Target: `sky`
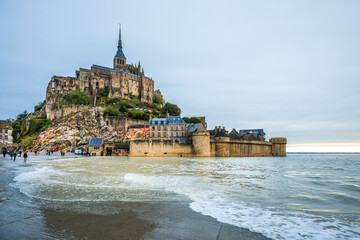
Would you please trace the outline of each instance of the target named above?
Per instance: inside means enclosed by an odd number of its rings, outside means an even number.
[[[53,75],[72,76],[79,67],[90,68],[92,64],[112,67],[112,61],[117,49],[118,26],[121,22],[123,49],[128,63],[141,61],[145,74],[153,79],[167,101],[177,104],[182,110],[182,116],[206,116],[209,128],[224,126],[229,130],[234,129],[264,128],[267,139],[274,137],[287,137],[289,150],[306,151],[318,146],[329,151],[360,151],[360,1],[355,0],[339,1],[326,0],[280,1],[255,0],[243,1],[78,1],[57,0],[45,1],[0,0],[0,81],[2,90],[0,94],[0,119],[14,118],[19,113],[25,110],[32,112],[35,105],[44,100],[47,85]]]

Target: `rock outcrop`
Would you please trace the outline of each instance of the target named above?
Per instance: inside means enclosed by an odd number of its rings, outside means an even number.
[[[100,107],[94,107],[84,111],[71,114],[61,118],[57,118],[52,121],[50,126],[42,132],[39,135],[37,139],[33,141],[33,145],[32,150],[36,150],[41,151],[53,149],[55,151],[63,149],[69,150],[76,147],[86,147],[92,137],[102,137],[105,142],[111,142],[116,141],[121,142],[125,142],[132,138],[144,138],[144,135],[149,135],[148,130],[144,133],[142,129],[137,128],[124,131],[115,131],[111,125],[107,125],[104,119],[104,109]]]

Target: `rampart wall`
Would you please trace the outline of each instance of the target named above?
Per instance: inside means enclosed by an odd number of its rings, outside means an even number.
[[[131,140],[130,145],[129,157],[185,157],[189,157],[194,156],[192,147],[191,145],[179,144],[178,140],[168,139],[139,139],[135,140]]]
[[[270,142],[262,141],[240,140],[232,140],[228,137],[219,137],[211,140],[208,132],[201,132],[199,133],[195,133],[191,136],[192,140],[192,144],[187,145],[181,144],[178,141],[169,139],[141,139],[131,140],[129,152],[129,156],[144,157],[148,156],[157,157],[164,157],[168,156],[177,157],[181,156],[194,157],[250,157],[273,156],[286,156],[286,138],[274,138],[270,139]]]

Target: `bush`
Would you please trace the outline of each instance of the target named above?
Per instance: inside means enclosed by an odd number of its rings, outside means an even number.
[[[122,100],[121,99],[120,97],[113,97],[108,99],[107,99],[105,103],[108,105],[110,105],[118,103]]]
[[[105,108],[104,115],[107,116],[118,116],[120,115],[120,111],[118,109],[111,106],[109,106]]]
[[[34,107],[34,111],[36,112],[42,109],[42,108],[45,104],[45,99],[44,101],[39,103],[39,104]]]
[[[73,91],[65,95],[64,95],[63,99],[64,99],[66,103],[71,104],[85,105],[89,105],[91,101],[91,97],[89,96],[84,92],[76,90],[77,91]]]
[[[149,111],[144,111],[144,112],[138,109],[130,111],[127,113],[127,117],[130,118],[135,119],[139,119],[148,120],[150,118],[151,114]]]
[[[27,136],[22,139],[21,142],[22,147],[27,147],[31,146],[33,141],[37,139],[37,136],[35,135],[30,135],[32,136]]]

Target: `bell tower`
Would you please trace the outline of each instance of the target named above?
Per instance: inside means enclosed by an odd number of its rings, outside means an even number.
[[[122,50],[121,30],[121,25],[119,25],[119,36],[118,45],[118,49],[113,61],[113,68],[119,70],[126,69],[126,58]]]

